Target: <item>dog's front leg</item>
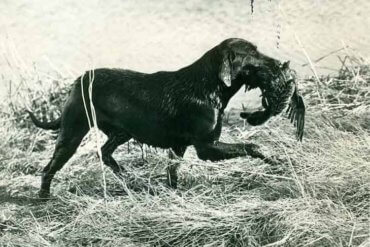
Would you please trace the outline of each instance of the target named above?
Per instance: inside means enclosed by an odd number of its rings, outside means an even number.
[[[225,159],[229,159],[248,155],[254,158],[259,158],[267,163],[275,165],[276,163],[275,161],[267,157],[260,152],[258,145],[250,143],[239,143],[233,144],[218,142],[213,143],[203,143],[195,145],[198,157],[203,160],[207,160],[216,161]]]

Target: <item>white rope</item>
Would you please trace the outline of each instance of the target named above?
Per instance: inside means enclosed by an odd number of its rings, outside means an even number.
[[[88,91],[90,107],[91,111],[91,115],[93,123],[93,126],[92,126],[88,113],[86,102],[84,95],[83,78],[84,76],[81,77],[81,91],[85,110],[90,130],[93,129],[94,131],[95,136],[97,153],[99,158],[99,162],[101,167],[102,173],[104,192],[104,199],[107,199],[106,178],[104,168],[104,164],[103,162],[101,148],[100,149],[101,143],[98,128],[97,120],[96,115],[95,108],[92,101],[92,91],[94,79],[95,77],[94,70],[89,70],[89,86]]]

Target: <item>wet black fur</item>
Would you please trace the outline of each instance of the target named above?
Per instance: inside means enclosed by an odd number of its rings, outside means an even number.
[[[50,184],[56,172],[61,169],[75,152],[82,139],[89,130],[88,120],[83,102],[82,91],[86,102],[90,123],[92,122],[88,91],[89,83],[93,79],[92,101],[95,108],[98,126],[109,138],[102,148],[103,162],[118,173],[124,172],[124,168],[119,166],[111,155],[117,147],[132,138],[142,143],[162,148],[170,148],[178,156],[182,157],[188,146],[194,145],[200,159],[213,161],[247,155],[265,159],[254,144],[228,144],[218,142],[221,132],[224,111],[231,97],[245,84],[249,89],[260,86],[257,71],[261,70],[279,68],[280,62],[260,53],[254,45],[242,39],[228,39],[207,52],[198,60],[192,64],[177,71],[170,72],[164,71],[148,74],[122,69],[111,69],[103,68],[87,72],[76,80],[73,86],[60,118],[52,122],[46,123],[38,121],[31,112],[32,121],[38,126],[47,129],[60,129],[53,157],[43,171],[40,197],[48,197],[50,192]],[[176,172],[171,171],[172,177],[176,177]],[[176,181],[171,181],[172,185],[176,186]]]

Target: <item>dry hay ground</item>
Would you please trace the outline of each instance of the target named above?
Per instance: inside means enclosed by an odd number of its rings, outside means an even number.
[[[281,164],[276,168],[260,160],[247,157],[212,163],[198,160],[193,150],[188,151],[183,161],[169,160],[165,151],[146,147],[144,157],[139,145],[133,142],[122,146],[115,153],[116,160],[130,171],[125,182],[114,177],[109,168],[104,168],[107,183],[104,187],[101,169],[94,145],[95,139],[91,137],[86,138],[77,153],[55,178],[53,186],[54,199],[45,203],[35,199],[40,180],[39,173],[51,157],[55,140],[55,133],[39,130],[31,124],[24,111],[25,106],[35,109],[37,114],[52,118],[57,117],[71,82],[71,78],[39,76],[36,71],[30,74],[18,73],[19,87],[12,87],[11,95],[1,107],[0,158],[0,246],[369,246],[369,200],[370,196],[369,135],[370,110],[369,105],[370,70],[368,66],[360,65],[341,69],[338,76],[322,77],[318,83],[315,79],[303,79],[300,83],[307,105],[306,132],[302,145],[295,140],[293,126],[282,116],[275,118],[263,126],[245,130],[242,121],[234,118],[235,112],[231,113],[224,129],[222,139],[229,142],[250,141],[259,145],[266,154],[279,158]],[[179,174],[180,185],[177,190],[168,189],[165,182],[165,171],[167,164],[180,163]]]

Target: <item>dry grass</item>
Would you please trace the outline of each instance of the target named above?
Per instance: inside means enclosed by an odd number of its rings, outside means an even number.
[[[232,142],[248,140],[260,145],[266,154],[280,158],[280,167],[273,167],[260,160],[247,157],[213,163],[198,160],[193,150],[189,150],[184,160],[177,161],[169,160],[165,151],[146,148],[146,161],[142,159],[141,148],[135,143],[121,146],[115,155],[118,162],[126,167],[129,173],[127,182],[119,181],[106,167],[106,200],[104,194],[102,173],[91,136],[86,138],[75,156],[56,177],[53,186],[54,199],[45,203],[35,200],[39,184],[39,172],[51,157],[56,134],[36,129],[25,116],[24,107],[34,108],[38,115],[53,118],[60,114],[61,105],[67,94],[71,78],[27,76],[18,79],[26,81],[1,107],[0,181],[0,246],[333,246],[369,246],[369,224],[370,176],[369,151],[370,102],[369,98],[370,66],[343,67],[337,76],[319,78],[326,85],[320,89],[325,102],[320,101],[313,92],[317,89],[313,78],[300,82],[307,102],[306,134],[302,145],[295,140],[294,129],[284,117],[277,117],[267,124],[248,131],[242,130],[242,121],[232,126],[225,127],[222,139]],[[180,162],[179,187],[176,191],[165,187],[165,167],[172,162]],[[127,193],[125,183],[132,189]],[[31,90],[25,85],[33,85]]]

